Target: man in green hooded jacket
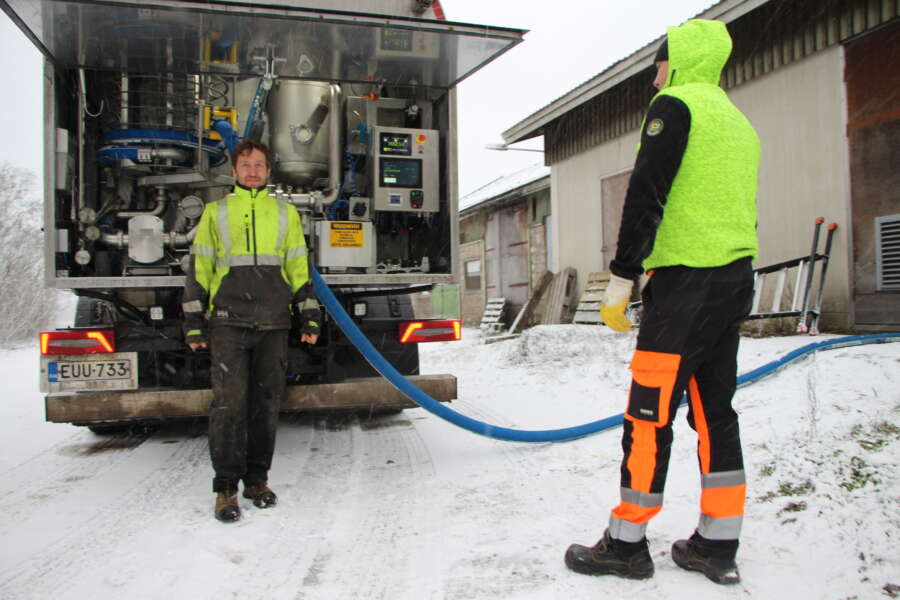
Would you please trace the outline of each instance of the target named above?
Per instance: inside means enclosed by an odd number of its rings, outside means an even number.
[[[675,541],[671,554],[678,567],[701,572],[716,583],[733,584],[741,581],[735,560],[744,509],[746,488],[737,415],[731,404],[736,385],[739,326],[749,313],[753,294],[752,259],[757,256],[756,198],[760,145],[756,131],[717,84],[733,44],[724,24],[716,21],[694,20],[670,29],[656,57],[658,94],[652,100],[641,134],[641,143],[625,200],[615,259],[611,263],[612,276],[600,308],[603,321],[614,330],[629,331],[631,323],[624,314],[636,278],[646,271],[650,278],[642,292],[643,314],[631,367],[633,377],[623,429],[620,503],[612,510],[607,531],[594,547],[571,544],[565,556],[567,566],[580,573],[641,579],[653,576],[654,568],[645,534],[648,523],[661,509],[672,440],[672,422],[685,391],[689,396],[688,423],[697,431],[701,489],[700,520],[690,539]]]

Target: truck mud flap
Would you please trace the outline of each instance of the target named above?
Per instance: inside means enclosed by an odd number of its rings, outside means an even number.
[[[50,422],[87,424],[103,422],[144,421],[206,416],[212,395],[210,389],[185,390],[158,389],[150,390],[50,394],[45,397],[46,420]],[[350,410],[375,410],[413,408],[417,406],[382,377],[355,379],[349,382],[288,386],[282,412],[293,412],[337,409]],[[451,374],[407,376],[407,379],[437,401],[448,402],[457,399],[457,378]]]

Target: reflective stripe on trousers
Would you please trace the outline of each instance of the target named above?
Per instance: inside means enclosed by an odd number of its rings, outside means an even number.
[[[697,533],[709,540],[737,540],[741,529],[746,492],[738,419],[731,404],[736,385],[739,328],[749,309],[753,293],[752,270],[748,259],[742,259],[724,267],[699,269],[676,267],[658,269],[643,292],[644,315],[631,368],[633,376],[623,431],[623,461],[621,467],[621,501],[611,512],[609,527],[611,537],[628,542],[638,542],[644,538],[648,522],[661,510],[672,441],[672,425],[677,408],[685,392],[689,394],[688,421],[697,434],[697,453],[701,476],[701,507]]]
[[[627,415],[623,445],[626,449],[623,465],[623,478],[633,487],[621,487],[621,503],[612,512],[609,525],[610,536],[627,542],[638,542],[644,538],[648,522],[662,509],[664,483],[668,466],[671,440],[671,417],[668,426],[659,427],[654,423],[634,419]],[[746,482],[744,469],[716,472],[710,472],[711,456],[711,444],[709,430],[696,382],[692,377],[689,385],[692,416],[698,439],[697,449],[701,475],[701,513],[697,531],[704,538],[712,540],[734,540],[740,536],[746,493]]]

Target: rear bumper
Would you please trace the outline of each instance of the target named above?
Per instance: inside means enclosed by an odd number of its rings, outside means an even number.
[[[207,416],[212,397],[211,389],[180,390],[170,389],[86,392],[50,394],[45,397],[46,420],[50,422],[87,424],[91,423],[154,420]],[[382,377],[371,377],[338,383],[288,386],[282,408],[282,412],[335,409],[370,410],[412,408],[417,406]],[[455,376],[444,374],[407,376],[408,380],[435,400],[446,402],[457,399],[457,381]]]

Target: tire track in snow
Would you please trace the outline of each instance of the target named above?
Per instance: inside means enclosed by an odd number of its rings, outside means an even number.
[[[172,498],[184,498],[184,491],[197,480],[198,473],[209,461],[206,438],[199,437],[184,441],[172,447],[162,444],[142,444],[140,450],[128,453],[134,460],[120,461],[115,472],[106,477],[101,474],[81,482],[66,498],[60,498],[61,510],[78,507],[63,522],[62,532],[54,539],[36,540],[31,551],[6,566],[0,574],[0,598],[71,598],[71,582],[83,579],[83,573],[103,572],[106,563],[120,545],[127,546],[132,538],[166,520],[166,514],[171,511]],[[159,455],[149,470],[143,467],[147,462],[146,452],[155,452]],[[129,471],[129,462],[140,475],[132,478],[122,476]],[[130,577],[126,571],[114,575],[118,580],[126,580]],[[135,564],[128,567],[135,572],[144,569],[144,565]],[[44,507],[44,514],[53,507]]]
[[[6,491],[0,495],[0,514],[3,522],[16,522],[28,514],[39,512],[45,504],[72,493],[77,482],[89,480],[101,473],[115,468],[130,457],[137,448],[147,440],[150,434],[145,431],[107,437],[94,437],[80,431],[5,470],[0,475],[6,483]],[[72,456],[79,460],[71,460]]]
[[[211,589],[212,595],[226,596],[245,584],[247,571],[254,573],[254,582],[258,587],[253,591],[258,597],[270,599],[293,598],[297,590],[303,586],[305,578],[316,578],[316,548],[333,517],[332,507],[347,486],[351,468],[348,458],[352,453],[351,441],[344,430],[348,415],[321,416],[309,413],[288,415],[279,431],[274,467],[278,467],[276,479],[270,471],[270,482],[279,499],[277,506],[271,509],[261,510],[251,506],[243,511],[242,522],[229,527],[250,526],[254,528],[265,528],[263,545],[273,551],[242,556],[241,571],[215,582],[218,589]]]
[[[426,496],[417,492],[421,484],[434,476],[434,467],[430,453],[411,421],[406,418],[398,417],[385,422],[386,426],[373,429],[364,427],[352,429],[353,437],[359,440],[357,447],[362,451],[355,463],[358,476],[354,500],[346,524],[351,535],[347,537],[349,553],[344,561],[338,561],[332,580],[341,583],[350,582],[354,584],[347,588],[342,586],[341,596],[376,599],[392,599],[403,596],[424,597],[426,590],[410,590],[416,545],[408,541],[416,536],[418,527],[427,516],[428,501]]]
[[[418,519],[423,518],[426,499],[410,491],[419,480],[433,476],[434,470],[430,454],[411,422],[403,414],[361,421],[356,415],[315,416],[308,454],[291,485],[291,505],[297,509],[281,513],[277,533],[271,541],[272,546],[280,549],[279,555],[255,561],[248,569],[269,571],[267,588],[258,592],[268,598],[294,598],[300,600],[332,599],[337,597],[376,599],[398,598],[398,591],[408,585],[410,565],[413,561],[406,538],[414,536]]]

